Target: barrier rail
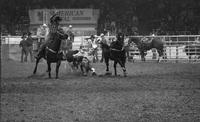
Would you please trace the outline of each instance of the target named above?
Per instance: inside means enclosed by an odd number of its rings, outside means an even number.
[[[164,60],[185,61],[190,61],[195,60],[199,62],[200,62],[199,55],[200,57],[200,35],[171,35],[167,36],[163,35],[164,36],[127,36],[130,37],[136,37],[143,38],[141,37],[160,38],[165,44],[165,53],[167,58]],[[20,52],[20,50],[19,46],[17,46],[21,40],[21,36],[1,36],[1,45],[2,43],[1,52],[3,57],[9,58],[14,55]],[[84,39],[90,37],[88,36],[78,36],[80,37],[75,37],[75,40],[73,44],[73,49],[79,49],[81,42],[82,44]],[[155,56],[155,54],[157,58],[158,53],[157,55],[154,51],[151,50],[147,52],[146,60],[156,60]],[[140,60],[139,52],[137,49],[129,51],[131,56],[138,54],[134,57],[136,60]],[[106,36],[107,39],[111,39],[111,40],[116,37],[114,36]],[[36,40],[34,41],[38,41],[39,40],[37,36],[31,36]],[[36,45],[33,45],[34,48],[37,48]],[[188,47],[188,49],[187,50],[184,48]],[[101,53],[101,51],[98,52]],[[101,56],[101,54],[98,55]]]
[[[141,37],[160,38],[164,42],[165,46],[165,53],[167,57],[165,60],[175,60],[177,62],[181,60],[187,60],[192,61],[190,60],[195,60],[199,62],[200,60],[199,58],[200,54],[200,35],[173,35],[169,36],[129,36],[132,37],[136,37],[143,38]],[[147,55],[148,58],[152,57],[152,53],[151,55]],[[186,52],[185,47],[188,47]]]

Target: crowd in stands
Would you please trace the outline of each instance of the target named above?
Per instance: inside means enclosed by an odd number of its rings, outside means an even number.
[[[193,35],[200,34],[200,22],[198,21],[200,17],[198,14],[200,11],[199,4],[200,6],[200,1],[194,0],[190,1],[184,0],[178,0],[175,2],[171,0],[163,0],[157,1],[159,0],[137,1],[133,2],[129,0],[127,1],[122,1],[118,0],[111,2],[105,2],[100,16],[99,26],[101,31],[105,29],[109,30],[111,34],[115,34],[117,32],[122,31],[128,35],[135,35],[139,34],[142,35],[146,35],[150,33],[155,33],[158,35],[188,35],[192,34]]]
[[[7,3],[10,5],[14,4],[10,8],[17,12],[23,11],[28,11],[28,9],[42,9],[44,8],[49,9],[58,8],[56,9],[85,8],[92,8],[100,10],[100,16],[97,29],[99,34],[105,30],[109,32],[109,34],[113,35],[121,31],[128,35],[138,35],[136,34],[145,35],[150,34],[153,30],[157,30],[157,33],[161,35],[180,34],[200,34],[200,15],[199,17],[200,9],[200,0],[93,0],[95,1],[87,0],[61,0],[57,1],[51,0],[35,0],[28,2],[25,0],[20,0],[15,3]],[[2,17],[6,17],[8,15],[12,16],[11,11],[5,11],[2,6],[3,13]],[[15,21],[11,19],[5,18],[1,20],[12,20],[10,25],[17,25],[17,20]],[[5,25],[9,25],[7,22]],[[20,10],[19,8],[24,9]],[[21,15],[20,13],[17,15]],[[18,17],[14,17],[17,19]],[[4,25],[4,23],[1,24]]]

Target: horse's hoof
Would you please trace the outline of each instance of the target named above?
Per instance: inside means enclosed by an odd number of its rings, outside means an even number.
[[[94,71],[92,74],[92,76],[96,76],[97,75]]]

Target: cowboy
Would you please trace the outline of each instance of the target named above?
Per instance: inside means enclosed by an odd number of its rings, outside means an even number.
[[[26,36],[26,34],[24,33],[21,38],[23,39],[20,41],[19,47],[21,47],[21,63],[25,62],[23,61],[27,62],[27,55],[28,57],[27,49]],[[24,57],[25,54],[25,59]]]
[[[26,53],[30,53],[30,59],[32,63],[33,61],[32,57],[33,51],[33,38],[31,37],[32,33],[30,32],[28,32],[28,36],[26,40],[27,44],[27,50],[28,52]]]
[[[109,45],[107,43],[107,39],[106,41],[105,37],[103,33],[101,33],[100,38],[99,37],[98,41],[104,44]],[[104,57],[103,52],[104,52],[102,48],[102,57],[100,61],[101,62],[103,62]]]
[[[48,26],[45,24],[44,24],[40,26],[37,31],[38,43],[38,47],[40,47],[42,43],[44,43],[45,40],[47,40],[47,38],[49,31]]]
[[[62,20],[62,19],[58,14],[54,14],[50,19],[49,32],[47,36],[43,45],[42,45],[40,50],[39,51],[39,52],[36,57],[37,59],[40,55],[44,54],[45,49],[48,44],[51,43],[52,39],[53,41],[55,37],[57,32],[59,33],[63,33],[63,31],[59,26],[59,25]]]
[[[88,40],[89,44],[89,50],[91,50],[91,54],[93,55],[93,62],[98,61],[98,47],[95,35],[91,35],[89,41]]]
[[[67,43],[67,44],[69,48],[69,50],[72,50],[72,44],[74,41],[74,34],[72,29],[72,25],[69,25],[69,29],[67,31],[68,36]]]

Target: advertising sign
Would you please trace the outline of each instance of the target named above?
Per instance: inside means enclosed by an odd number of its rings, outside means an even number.
[[[50,17],[56,13],[62,18],[62,20],[61,24],[96,24],[98,19],[99,14],[99,10],[95,9],[32,9],[34,10],[29,10],[30,24],[38,24],[49,23]]]

